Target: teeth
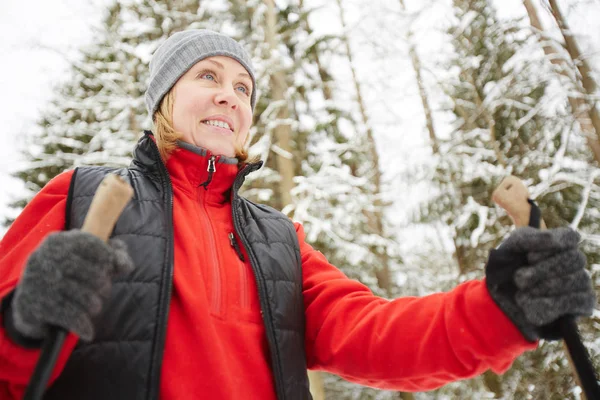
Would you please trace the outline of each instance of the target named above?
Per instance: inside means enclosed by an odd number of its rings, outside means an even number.
[[[214,120],[205,120],[207,121],[202,121],[206,124],[219,127],[226,129],[232,130],[230,126],[226,122]]]

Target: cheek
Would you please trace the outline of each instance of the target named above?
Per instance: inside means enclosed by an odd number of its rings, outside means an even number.
[[[241,118],[242,124],[243,125],[245,129],[243,130],[247,133],[248,132],[252,124],[253,119],[253,115],[252,110],[250,106],[246,106],[243,110]]]
[[[238,146],[244,147],[246,144],[247,139],[249,136],[249,134],[248,130],[245,130],[244,133],[241,133],[237,136],[236,141]]]
[[[248,110],[244,110],[244,112],[240,120],[242,127],[239,134],[237,139],[239,143],[243,145],[245,143],[246,139],[249,135],[249,131],[252,123],[252,112],[250,107]]]
[[[178,122],[182,123],[191,121],[200,115],[199,111],[206,107],[205,102],[206,101],[205,96],[198,95],[198,91],[185,90],[187,89],[183,87],[180,91],[175,91],[173,111],[174,125]]]

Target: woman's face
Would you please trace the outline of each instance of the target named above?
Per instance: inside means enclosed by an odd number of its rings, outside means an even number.
[[[236,147],[241,148],[248,135],[252,120],[251,95],[253,89],[251,77],[243,66],[234,59],[223,56],[214,56],[202,60],[197,63],[181,77],[173,87],[173,125],[175,130],[183,134],[182,141],[207,149],[213,154],[234,157]]]

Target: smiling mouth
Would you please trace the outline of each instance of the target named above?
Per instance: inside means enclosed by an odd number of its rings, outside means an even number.
[[[232,128],[229,125],[229,124],[223,121],[215,120],[205,120],[201,122],[203,123],[210,126],[214,126],[219,128],[226,129],[233,132]]]

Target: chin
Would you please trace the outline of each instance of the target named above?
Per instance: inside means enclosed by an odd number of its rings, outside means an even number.
[[[202,137],[194,137],[193,143],[198,147],[208,150],[211,154],[229,157],[235,157],[235,147],[231,143],[218,140],[222,138],[214,138],[217,140],[211,140],[204,135],[198,135]]]
[[[221,146],[213,146],[208,145],[204,146],[199,146],[206,149],[212,153],[213,155],[229,157],[235,157],[235,151],[230,148],[225,148]]]

